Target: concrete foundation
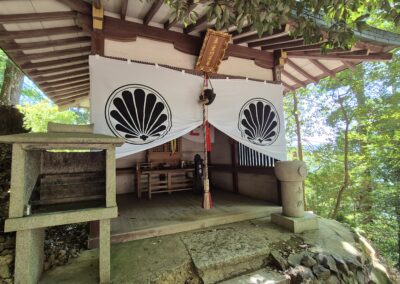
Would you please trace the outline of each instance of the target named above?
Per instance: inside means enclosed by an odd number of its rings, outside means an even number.
[[[271,214],[271,221],[275,224],[281,227],[285,228],[294,233],[301,233],[305,231],[314,230],[318,229],[318,219],[316,215],[311,212],[305,212],[304,216],[302,217],[291,217],[285,216],[280,213],[275,213]]]

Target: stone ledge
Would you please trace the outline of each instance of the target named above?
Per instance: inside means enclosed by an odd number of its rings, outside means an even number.
[[[271,219],[272,223],[273,223],[284,228],[285,228],[294,233],[300,233],[306,231],[319,229],[318,223],[318,219],[316,215],[311,212],[305,212],[305,213],[304,217],[298,217],[300,218],[293,217],[289,217],[285,216],[280,213],[275,213],[271,214]]]
[[[77,210],[65,212],[58,212],[42,214],[39,214],[17,218],[10,218],[5,221],[4,231],[8,232],[41,228],[68,224],[86,222],[114,218],[118,216],[118,207],[110,207],[108,208],[96,208]]]

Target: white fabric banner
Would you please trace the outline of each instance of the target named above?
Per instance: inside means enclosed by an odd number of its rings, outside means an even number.
[[[126,143],[122,146],[117,148],[116,154],[117,158],[123,157],[132,154],[160,145],[184,135],[202,124],[202,109],[197,100],[202,89],[203,81],[201,77],[157,66],[110,59],[97,56],[90,56],[89,60],[90,70],[90,88],[91,120],[94,125],[94,132],[122,137]]]
[[[240,143],[261,153],[279,160],[286,160],[286,147],[283,106],[283,89],[281,85],[238,79],[220,79],[218,80],[211,80],[216,97],[213,103],[209,106],[208,113],[208,121],[215,127]]]
[[[157,66],[117,60],[96,56],[90,56],[89,60],[90,70],[90,87],[91,120],[94,125],[94,132],[122,137],[126,143],[122,146],[117,148],[117,158],[129,155],[152,148],[187,134],[202,124],[202,107],[198,101],[203,85],[203,78],[201,77]],[[286,160],[286,147],[284,126],[282,86],[238,79],[212,79],[212,85],[217,96],[208,111],[210,124],[239,142],[261,153],[280,160]],[[184,137],[193,140],[203,137],[202,133],[195,133],[200,135],[188,135]]]

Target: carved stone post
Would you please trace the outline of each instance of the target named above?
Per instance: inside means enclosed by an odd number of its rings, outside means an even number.
[[[281,182],[282,200],[282,213],[275,213],[271,215],[271,221],[276,224],[289,230],[295,233],[299,233],[304,231],[318,229],[318,217],[311,212],[304,212],[303,193],[303,182],[307,174],[306,164],[301,161],[280,161],[275,164],[275,174],[277,178]]]
[[[282,201],[283,211],[283,215],[290,217],[304,217],[303,188],[303,181],[307,175],[307,171],[306,164],[301,161],[278,161],[275,166],[275,174],[277,179],[281,181]]]

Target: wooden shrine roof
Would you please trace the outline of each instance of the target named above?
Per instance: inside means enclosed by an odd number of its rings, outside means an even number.
[[[170,10],[163,0],[148,1],[132,0],[122,0],[104,1],[104,17],[102,31],[93,30],[92,1],[76,0],[1,0],[0,5],[0,46],[37,86],[52,100],[60,106],[68,106],[78,104],[88,97],[90,87],[89,78],[88,54],[104,54],[104,38],[120,41],[134,41],[137,37],[141,37],[173,44],[175,49],[193,55],[198,56],[202,41],[202,36],[207,28],[213,27],[213,23],[207,22],[205,15],[205,6],[201,2],[190,7],[201,15],[196,23],[185,28],[182,23],[170,20]],[[241,34],[237,33],[234,26],[229,30],[233,39],[225,55],[254,61],[257,66],[269,69],[274,68],[274,51],[281,50],[286,52],[287,56],[282,73],[282,83],[288,92],[328,76],[333,76],[339,71],[350,68],[363,61],[375,61],[390,60],[392,55],[388,52],[400,45],[400,35],[372,28],[356,34],[358,41],[351,51],[336,51],[326,54],[321,53],[319,44],[305,45],[303,39],[294,39],[288,35],[288,25],[272,34],[259,37],[255,32],[245,28]],[[93,0],[95,6],[100,5],[100,0]]]

